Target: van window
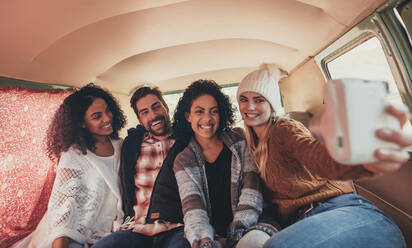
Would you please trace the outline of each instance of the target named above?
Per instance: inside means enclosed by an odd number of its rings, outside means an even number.
[[[396,104],[404,103],[403,102],[386,58],[381,45],[379,41],[376,37],[372,37],[350,50],[336,58],[326,64],[329,74],[332,79],[343,78],[358,78],[370,80],[383,81],[388,82],[389,88],[389,102]],[[408,130],[412,131],[412,128],[409,122],[405,125]]]
[[[405,2],[405,4],[400,6],[399,7],[394,9],[396,15],[402,26],[405,30],[409,40],[410,44],[412,44],[412,1],[408,1],[410,2]]]
[[[164,99],[167,105],[168,105],[169,111],[169,115],[171,120],[172,120],[174,112],[177,106],[178,102],[180,98],[183,94],[183,92],[182,91],[178,91],[180,92],[166,93],[164,95]]]

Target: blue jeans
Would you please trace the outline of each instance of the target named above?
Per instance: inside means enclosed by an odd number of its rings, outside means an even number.
[[[295,247],[293,248],[308,247],[320,247],[324,248],[331,247],[335,248],[344,247],[372,247],[376,248],[383,247],[393,248],[400,247],[406,247],[404,239],[399,229],[393,221],[368,200],[356,194],[344,194],[319,205],[306,214],[302,219],[289,226],[273,236],[265,243],[264,248]]]
[[[102,239],[94,245],[93,244],[92,248],[154,248],[152,247],[161,248],[189,248],[191,247],[189,243],[184,236],[184,232],[183,227],[179,227],[168,231],[157,234],[153,236],[147,236],[142,234],[136,233],[131,230],[118,231],[111,234]]]

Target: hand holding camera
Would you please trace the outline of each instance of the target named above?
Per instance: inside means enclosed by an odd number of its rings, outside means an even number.
[[[325,144],[330,155],[338,162],[349,165],[364,164],[365,168],[376,173],[398,170],[402,163],[406,162],[410,156],[404,148],[412,145],[412,134],[402,132],[401,128],[406,122],[411,114],[405,106],[396,107],[388,105],[387,99],[389,91],[386,82],[378,82],[356,79],[330,80],[324,90],[324,94],[325,108],[323,112],[316,116],[310,121],[309,128],[314,136]]]
[[[364,167],[373,172],[378,173],[383,173],[395,171],[399,169],[410,157],[410,156],[405,148],[412,146],[412,134],[406,132],[384,128],[376,131],[376,136],[382,140],[395,143],[399,145],[399,149],[395,149],[379,148],[373,153],[378,160],[378,162],[372,163],[365,163]],[[410,117],[410,113],[406,106],[396,107],[392,106],[385,107],[385,111],[398,119],[402,127]]]

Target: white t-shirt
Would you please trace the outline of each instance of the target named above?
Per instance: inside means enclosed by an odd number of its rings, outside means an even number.
[[[114,206],[110,207],[102,208],[102,211],[100,212],[100,216],[105,216],[106,218],[104,219],[110,219],[115,220],[116,218],[116,211],[113,211],[113,209],[116,209],[116,205],[117,201],[113,193],[109,190],[107,185],[105,183],[104,187],[106,188],[105,191],[108,192],[105,196],[104,202],[107,204],[105,205],[110,204]],[[113,170],[113,173],[117,173],[115,170],[114,159],[114,155],[105,157],[100,156],[94,155],[103,163],[102,166],[106,166],[112,170]],[[102,219],[97,219],[97,223],[98,223],[104,220]],[[99,226],[104,226],[102,222],[102,225],[96,225]]]

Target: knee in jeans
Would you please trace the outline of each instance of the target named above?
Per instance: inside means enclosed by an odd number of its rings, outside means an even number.
[[[258,230],[253,230],[247,233],[241,238],[236,246],[236,248],[248,248],[252,247],[261,248],[270,237],[268,234],[262,231]]]

